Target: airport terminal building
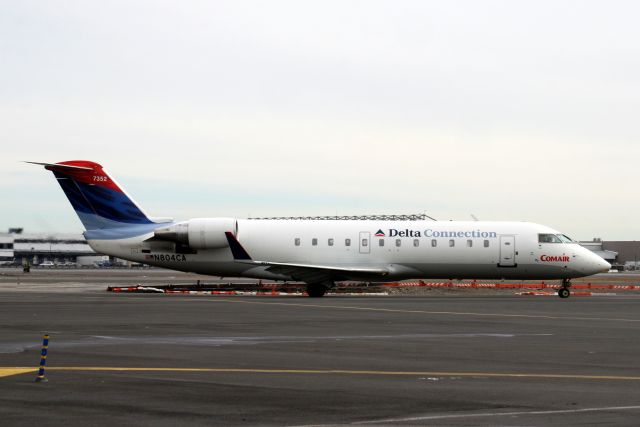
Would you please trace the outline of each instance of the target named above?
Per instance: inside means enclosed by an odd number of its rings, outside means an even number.
[[[621,267],[627,270],[640,270],[640,241],[600,241],[603,251],[615,254],[614,262],[610,262],[613,266],[617,266],[620,270]]]
[[[45,262],[60,266],[91,265],[97,261],[103,260],[105,257],[93,251],[81,234],[54,234],[48,233],[24,234],[22,228],[11,228],[9,232],[0,234],[0,264],[25,265],[23,264],[39,265]]]

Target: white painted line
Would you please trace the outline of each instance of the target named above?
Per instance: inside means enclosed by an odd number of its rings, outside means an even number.
[[[618,406],[616,407],[584,408],[580,409],[555,410],[539,411],[500,412],[486,413],[455,414],[441,415],[431,415],[415,417],[377,420],[357,422],[351,423],[354,425],[395,423],[435,420],[467,418],[486,417],[515,416],[526,415],[542,415],[565,414],[569,414],[591,412],[620,411],[631,410],[640,410],[640,406]]]
[[[338,305],[325,305],[309,303],[296,303],[257,301],[253,300],[231,299],[215,298],[213,299],[207,299],[208,302],[218,302],[244,304],[269,305],[274,305],[309,308],[310,307],[316,308],[380,312],[395,313],[420,314],[461,316],[484,317],[495,317],[514,318],[537,319],[566,320],[595,321],[630,322],[632,323],[640,322],[640,319],[594,317],[572,316],[531,315],[525,314],[492,313],[472,312],[437,311],[423,310],[399,309]]]

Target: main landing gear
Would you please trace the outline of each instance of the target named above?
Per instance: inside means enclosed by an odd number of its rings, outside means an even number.
[[[307,285],[307,293],[309,297],[313,297],[315,298],[319,297],[323,297],[328,289],[328,288],[325,284],[321,283],[311,283]]]
[[[330,279],[326,279],[324,280],[311,283],[307,282],[307,286],[306,290],[309,297],[316,298],[323,297],[327,291],[335,287],[336,285],[334,281]]]
[[[569,287],[570,289],[571,284],[569,279],[563,279],[562,282],[561,286],[558,290],[558,296],[561,298],[567,298],[570,296],[570,292]]]

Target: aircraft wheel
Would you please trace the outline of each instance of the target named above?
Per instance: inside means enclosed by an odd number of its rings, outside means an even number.
[[[309,297],[321,297],[325,294],[327,289],[324,285],[320,284],[309,284],[307,287],[307,292]]]
[[[567,298],[570,296],[570,292],[568,288],[564,287],[561,287],[558,291],[558,296],[561,298]]]

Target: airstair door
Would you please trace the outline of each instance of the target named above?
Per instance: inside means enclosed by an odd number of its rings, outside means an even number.
[[[504,235],[500,237],[500,261],[498,265],[500,267],[515,267],[517,266],[515,257],[516,253],[515,246],[515,236],[511,235]]]
[[[369,254],[370,252],[370,232],[360,232],[359,235],[359,252],[362,254]]]

